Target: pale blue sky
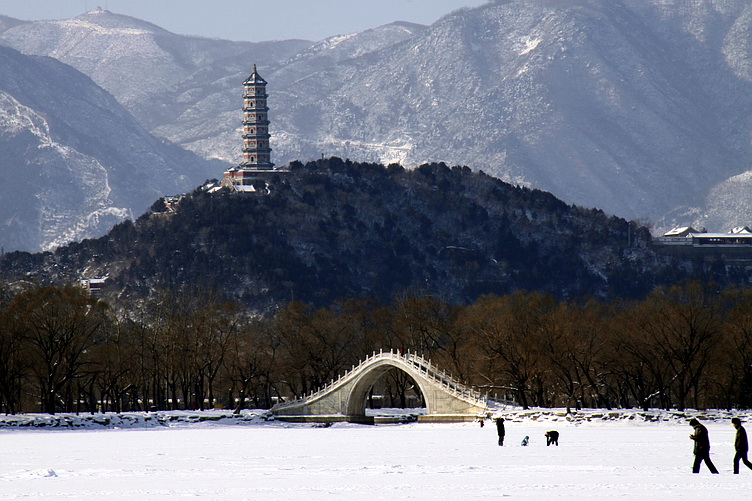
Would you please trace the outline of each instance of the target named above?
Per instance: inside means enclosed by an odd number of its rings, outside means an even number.
[[[461,7],[482,5],[488,0],[232,0],[0,0],[0,14],[24,20],[59,19],[74,17],[99,6],[116,13],[128,15],[151,22],[175,33],[238,40],[254,41],[299,38],[317,40],[333,35],[360,31],[398,20],[430,24],[442,16]]]

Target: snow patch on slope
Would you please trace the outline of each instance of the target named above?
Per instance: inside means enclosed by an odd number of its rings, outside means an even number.
[[[109,183],[109,172],[97,159],[83,154],[68,146],[61,144],[53,139],[50,126],[45,118],[4,92],[0,92],[0,135],[17,135],[28,132],[37,138],[38,155],[29,159],[25,168],[31,178],[50,179],[49,183],[40,182],[36,197],[39,210],[43,250],[49,250],[90,233],[103,224],[109,225],[131,216],[129,209],[114,206],[110,197],[112,190]],[[78,204],[70,204],[68,199],[71,195],[79,198]],[[71,188],[60,190],[68,184]]]
[[[31,109],[23,105],[11,96],[4,92],[0,91],[0,126],[4,133],[16,134],[22,131],[26,131],[30,132],[40,140],[39,148],[50,147],[54,145],[50,137],[49,125],[45,120]]]
[[[116,35],[124,35],[128,36],[137,35],[143,35],[152,34],[152,32],[140,29],[132,28],[119,28],[105,27],[99,24],[93,23],[81,18],[77,18],[73,19],[60,21],[50,21],[51,24],[60,26],[66,29],[80,30],[101,35],[105,35],[109,36]]]
[[[523,47],[519,53],[520,56],[525,55],[533,51],[539,45],[542,40],[539,38],[523,37],[521,41]]]

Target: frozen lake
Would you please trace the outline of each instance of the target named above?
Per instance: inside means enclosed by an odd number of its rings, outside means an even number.
[[[0,431],[0,498],[5,499],[49,499],[168,500],[198,498],[206,499],[299,500],[386,500],[399,499],[434,500],[512,499],[525,500],[571,499],[582,500],[627,499],[736,500],[749,499],[752,492],[752,470],[743,469],[740,475],[732,475],[734,429],[726,422],[709,423],[713,459],[721,474],[691,474],[692,454],[691,427],[678,424],[587,423],[582,425],[508,422],[506,446],[496,446],[496,431],[492,423],[481,428],[476,424],[419,424],[372,426],[340,424],[328,428],[271,423],[242,426],[204,424],[124,430]],[[556,429],[561,432],[560,447],[546,447],[543,435],[547,429]],[[518,445],[525,434],[531,437],[528,448]]]

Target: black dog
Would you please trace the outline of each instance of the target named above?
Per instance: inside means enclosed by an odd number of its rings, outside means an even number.
[[[547,446],[554,444],[557,446],[560,444],[558,444],[559,432],[555,431],[552,430],[545,433],[545,435],[547,439]]]

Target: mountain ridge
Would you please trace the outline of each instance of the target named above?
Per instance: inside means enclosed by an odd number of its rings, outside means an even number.
[[[0,217],[3,239],[0,243],[6,250],[51,248],[74,239],[101,234],[123,219],[140,213],[165,191],[182,192],[213,171],[213,167],[194,155],[149,135],[111,95],[94,84],[87,76],[53,58],[24,55],[13,49],[0,46],[0,140],[4,153],[0,161],[1,192]]]

